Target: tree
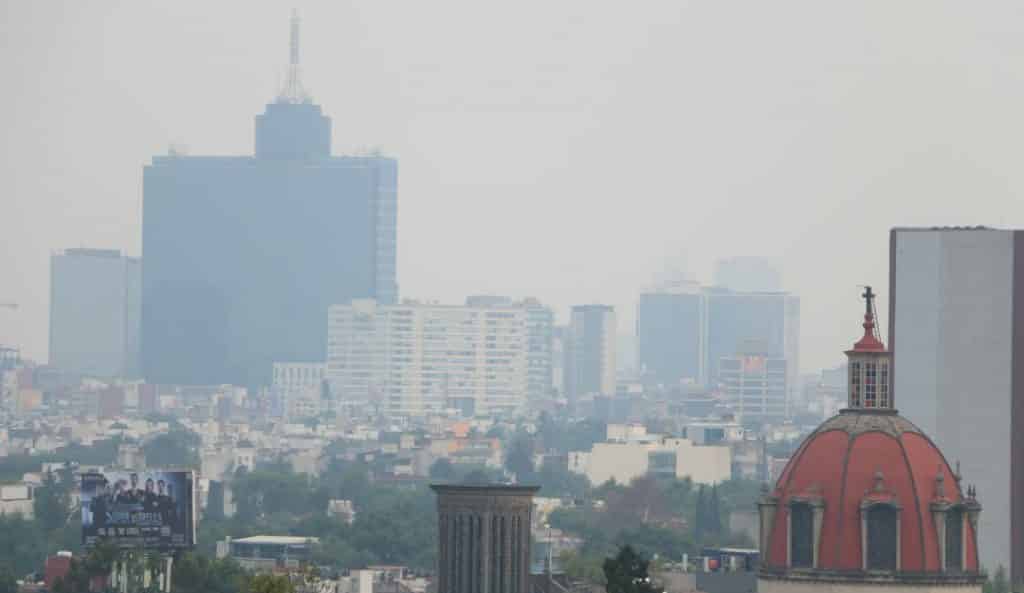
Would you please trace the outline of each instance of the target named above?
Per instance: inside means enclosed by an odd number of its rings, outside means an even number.
[[[184,428],[179,428],[165,434],[158,435],[143,445],[143,450],[147,465],[151,467],[175,467],[198,468],[199,464],[198,448],[200,443],[198,435]]]
[[[456,480],[456,471],[453,463],[448,458],[439,458],[430,466],[429,473],[430,478],[436,480]]]
[[[34,515],[46,532],[51,532],[64,526],[68,519],[70,500],[70,480],[59,481],[52,471],[47,473],[41,486],[34,491],[33,509]]]
[[[708,531],[716,537],[721,535],[723,526],[720,511],[720,502],[718,492],[717,485],[712,485],[711,496],[708,505]]]
[[[534,474],[533,451],[532,442],[524,437],[518,437],[512,441],[505,459],[505,468],[510,472],[515,475],[516,481],[521,483],[532,480]]]
[[[693,531],[696,542],[702,542],[708,528],[707,505],[705,497],[705,489],[702,484],[698,490],[694,516],[694,527]]]
[[[0,566],[0,593],[18,593],[19,588],[17,583],[16,576],[10,568],[6,566]]]
[[[608,558],[604,561],[603,566],[607,593],[656,593],[657,591],[651,582],[648,572],[649,561],[635,552],[631,546],[627,544],[619,549],[617,555],[613,558]]]
[[[984,589],[985,593],[1011,593],[1005,567],[1003,565],[999,565],[996,570],[995,574],[991,578],[985,585]]]
[[[294,593],[294,587],[287,575],[260,574],[248,579],[247,586],[244,591],[247,593]]]

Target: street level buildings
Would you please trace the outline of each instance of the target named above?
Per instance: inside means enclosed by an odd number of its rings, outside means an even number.
[[[982,564],[992,571],[1001,565],[1008,569],[1014,582],[1024,581],[1024,231],[971,228],[895,228],[890,235],[889,337],[893,353],[893,391],[899,411],[932,437],[950,460],[958,461],[985,500],[986,512],[980,518],[979,533]]]
[[[135,378],[139,372],[139,341],[141,262],[139,258],[123,256],[118,250],[75,248],[51,255],[51,281],[49,359],[51,365],[73,375],[107,378]]]
[[[146,263],[142,278],[142,364],[148,382],[171,384],[235,384],[251,388],[269,385],[274,361],[324,362],[327,330],[324,323],[329,305],[366,297],[393,304],[397,297],[396,269],[397,161],[380,155],[331,156],[331,119],[304,93],[298,80],[298,26],[293,22],[293,52],[288,86],[255,120],[255,154],[246,156],[187,156],[174,151],[154,158],[143,172],[143,253]]]

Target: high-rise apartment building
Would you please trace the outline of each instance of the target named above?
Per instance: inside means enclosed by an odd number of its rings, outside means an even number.
[[[51,256],[51,281],[49,363],[70,374],[110,378],[115,377],[135,378],[139,372],[139,338],[141,261],[137,258],[124,256],[117,250],[95,249],[68,249]]]
[[[565,359],[564,369],[565,395],[571,400],[589,394],[614,395],[616,388],[616,315],[613,307],[607,305],[593,304],[573,306],[564,345]]]
[[[517,302],[507,296],[475,295],[466,298],[466,307],[515,306],[523,308],[526,314],[527,380],[527,395],[530,400],[540,399],[551,394],[553,377],[554,319],[554,311],[535,298],[529,297]]]
[[[895,228],[890,235],[889,341],[893,354],[893,398],[901,413],[933,438],[951,461],[958,461],[985,501],[979,527],[981,561],[991,572],[1001,565],[1009,569],[1014,582],[1024,581],[1024,232],[978,228]]]
[[[293,21],[292,63],[285,91],[256,118],[254,156],[158,156],[144,169],[143,254],[147,262],[142,279],[142,357],[145,376],[149,382],[184,384],[234,384],[252,387],[270,384],[274,361],[322,362],[325,357],[327,307],[356,298],[373,298],[385,304],[397,299],[396,261],[397,162],[382,156],[331,156],[331,120],[307,97],[298,80],[298,25]]]
[[[787,365],[785,359],[771,357],[764,343],[754,340],[748,340],[743,343],[737,353],[732,356],[722,358],[719,362],[719,378],[727,404],[737,416],[738,420],[744,424],[779,423],[789,417],[787,379]]]
[[[675,292],[665,290],[641,294],[637,309],[636,323],[638,362],[644,383],[671,386],[685,382],[705,384],[705,298],[699,291]]]
[[[707,334],[706,347],[708,382],[715,385],[721,381],[719,361],[735,354],[746,341],[753,340],[763,344],[767,358],[785,359],[787,367],[786,378],[790,398],[799,397],[795,392],[798,385],[799,360],[800,314],[799,297],[786,293],[767,292],[763,293],[737,292],[721,289],[707,289],[705,293]]]
[[[341,401],[376,400],[390,415],[417,416],[455,408],[466,415],[496,415],[519,412],[526,401],[528,345],[527,309],[516,304],[506,305],[456,306],[408,302],[397,305],[382,305],[370,300],[358,299],[349,304],[331,306],[328,317],[327,379],[334,395]]]

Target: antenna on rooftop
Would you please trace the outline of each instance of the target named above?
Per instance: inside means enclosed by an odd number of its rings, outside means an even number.
[[[285,84],[278,98],[278,102],[296,104],[309,102],[309,97],[301,83],[300,58],[300,19],[297,10],[293,9],[290,24],[289,57],[289,64]]]

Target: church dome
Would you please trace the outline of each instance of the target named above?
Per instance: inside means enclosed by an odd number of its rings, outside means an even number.
[[[874,329],[873,295],[868,288],[865,336],[847,354],[849,361],[849,407],[824,423],[800,445],[771,491],[765,493],[760,504],[761,520],[762,579],[765,591],[805,590],[796,584],[804,581],[811,591],[822,582],[903,585],[910,589],[947,584],[973,588],[983,581],[978,561],[977,520],[980,509],[972,488],[961,488],[961,479],[929,437],[895,411],[889,385],[890,357]]]

